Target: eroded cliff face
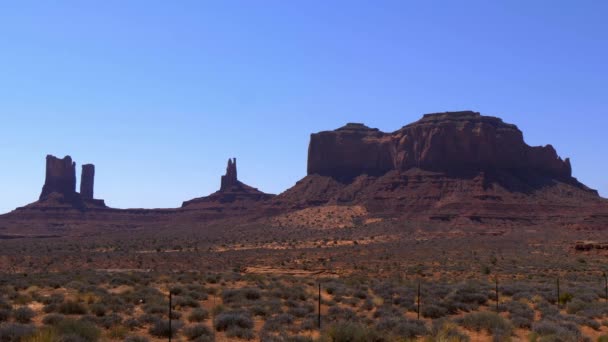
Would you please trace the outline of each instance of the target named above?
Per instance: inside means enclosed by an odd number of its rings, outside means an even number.
[[[94,199],[94,186],[95,166],[92,164],[86,164],[82,166],[81,180],[80,187],[80,193],[83,199],[90,200]]]
[[[450,220],[454,217],[465,217],[467,222],[489,218],[512,222],[532,217],[561,216],[607,204],[596,191],[588,188],[573,177],[569,159],[561,159],[552,146],[531,147],[525,143],[522,132],[514,125],[506,123],[497,118],[467,111],[427,114],[417,121],[389,134],[360,124],[349,124],[336,130],[312,134],[309,147],[308,175],[294,186],[273,199],[272,204],[277,208],[301,209],[313,206],[338,205],[363,205],[369,212],[391,216],[411,215]]]
[[[75,162],[73,162],[70,156],[65,156],[63,160],[51,155],[47,155],[46,160],[46,175],[44,184],[39,199],[42,200],[46,199],[50,194],[55,193],[70,197],[76,195],[76,183]]]
[[[532,173],[563,179],[571,178],[571,167],[568,159],[562,160],[551,145],[540,147],[530,147],[524,141],[522,132],[514,125],[505,123],[499,118],[483,116],[473,111],[428,114],[418,121],[408,125],[392,133],[386,133],[366,127],[362,124],[349,124],[336,130],[312,134],[308,153],[308,175],[316,174],[344,181],[349,181],[360,175],[381,176],[392,170],[403,172],[413,168],[444,172],[464,172],[508,170],[521,175]]]

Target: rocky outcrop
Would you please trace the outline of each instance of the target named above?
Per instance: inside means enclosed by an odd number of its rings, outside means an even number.
[[[274,195],[265,193],[255,188],[241,182],[237,178],[236,158],[230,158],[228,162],[225,176],[221,176],[221,185],[218,191],[208,196],[197,198],[183,202],[182,208],[193,209],[202,209],[220,211],[230,210],[237,211],[246,211],[254,209],[260,203],[274,197]]]
[[[529,215],[563,215],[603,202],[597,192],[588,188],[573,177],[569,159],[561,159],[552,146],[532,147],[525,144],[522,133],[515,125],[504,123],[501,119],[467,111],[427,114],[417,121],[391,133],[385,133],[358,123],[351,123],[336,130],[311,134],[308,156],[308,175],[272,201],[274,208],[300,209],[312,206],[331,205],[363,205],[369,212],[393,215],[422,215],[449,220],[463,216],[478,221],[490,217],[494,220],[528,219]]]
[[[92,164],[86,164],[82,166],[81,180],[80,187],[80,193],[83,199],[90,200],[94,199],[94,186],[95,166]]]
[[[322,132],[311,135],[308,157],[308,175],[316,174],[344,181],[348,181],[359,175],[380,176],[393,169],[402,172],[412,168],[443,172],[466,172],[507,170],[522,175],[534,173],[568,180],[571,176],[570,161],[561,159],[551,145],[540,147],[530,147],[524,141],[522,132],[515,125],[504,123],[501,119],[482,115],[469,111],[428,114],[424,115],[422,119],[391,133],[386,133],[367,127],[362,124],[349,124],[334,131]]]
[[[75,162],[73,162],[70,156],[65,156],[62,160],[51,155],[47,155],[46,160],[46,175],[45,180],[39,200],[47,199],[53,192],[68,197],[74,197],[76,194],[76,183]]]
[[[48,209],[73,209],[84,210],[94,208],[107,208],[103,200],[94,199],[94,165],[88,164],[82,166],[82,171],[80,189],[81,193],[76,192],[76,163],[72,161],[71,157],[67,156],[62,159],[49,155],[46,158],[46,176],[44,185],[38,201],[32,203],[23,208],[50,210]]]
[[[228,159],[227,169],[226,170],[226,174],[221,177],[221,182],[220,191],[226,191],[233,187],[238,186],[237,171],[236,162],[236,158],[231,158],[233,159]]]

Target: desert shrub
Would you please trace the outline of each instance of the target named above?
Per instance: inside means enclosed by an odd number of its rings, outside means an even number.
[[[250,314],[242,311],[232,311],[230,312],[224,312],[220,314],[216,317],[214,322],[214,326],[217,331],[225,331],[232,327],[237,327],[247,329],[253,328],[253,321]]]
[[[541,301],[536,305],[536,309],[540,311],[541,313],[541,318],[553,318],[559,316],[559,309],[545,301]]]
[[[260,291],[254,288],[245,288],[244,290],[243,288],[244,296],[247,300],[257,300],[261,298],[261,294]]]
[[[115,326],[109,329],[107,334],[111,339],[118,340],[123,340],[125,339],[127,335],[129,330],[124,326]]]
[[[171,320],[171,325],[168,320],[158,320],[150,327],[149,332],[152,336],[168,338],[169,336],[174,337],[184,324],[180,321],[175,321]]]
[[[131,335],[133,336],[129,336],[123,341],[126,342],[149,342],[149,339],[145,337],[136,335]]]
[[[567,304],[572,301],[574,297],[571,293],[566,292],[559,295],[559,302],[562,306],[563,305]]]
[[[55,325],[57,330],[60,335],[76,337],[82,341],[88,341],[90,342],[98,340],[101,334],[99,329],[92,323],[80,320],[75,320],[66,318]]]
[[[281,330],[285,327],[290,325],[294,323],[295,317],[289,314],[280,314],[267,319],[263,327],[263,330],[276,332]]]
[[[449,310],[444,307],[433,304],[428,304],[421,307],[421,313],[423,317],[428,318],[435,319],[443,317],[447,315]]]
[[[327,318],[328,320],[333,322],[340,321],[355,321],[357,320],[357,316],[355,312],[351,309],[334,306],[335,307],[330,307],[328,311]]]
[[[374,312],[373,316],[374,318],[385,317],[390,317],[401,316],[401,314],[400,310],[392,306],[388,305],[385,305],[380,307]]]
[[[4,322],[8,320],[10,318],[11,314],[11,310],[7,309],[0,309],[0,322]]]
[[[12,305],[6,301],[2,298],[0,296],[0,309],[6,310],[10,310],[12,309]]]
[[[33,334],[21,339],[21,341],[26,342],[51,342],[60,341],[60,337],[58,335],[56,329],[46,327],[41,329],[36,330]]]
[[[61,314],[68,315],[83,315],[87,313],[87,309],[86,308],[83,304],[73,301],[68,301],[59,305],[58,310]]]
[[[468,329],[478,331],[484,330],[492,334],[500,333],[503,334],[510,334],[513,328],[510,322],[498,314],[490,312],[477,312],[468,314],[457,320],[462,326]]]
[[[162,317],[158,315],[146,314],[142,314],[144,315],[139,316],[138,320],[142,323],[147,324],[153,324],[159,320],[163,319],[162,318]]]
[[[97,319],[98,324],[107,329],[118,325],[123,322],[122,321],[122,317],[116,313],[112,313],[112,314],[106,316],[100,317]]]
[[[175,299],[174,304],[181,307],[187,307],[196,308],[200,307],[200,303],[196,300],[193,298],[189,296],[180,296]]]
[[[130,317],[132,318],[128,318],[123,322],[124,326],[131,330],[141,327],[141,322],[136,318]]]
[[[46,305],[51,304],[56,304],[58,305],[64,302],[65,298],[66,297],[62,294],[51,294],[51,295],[42,299],[42,303]]]
[[[94,304],[93,304],[89,307],[91,312],[92,313],[97,316],[100,317],[104,316],[105,315],[107,311],[107,307],[104,304],[100,303],[96,303]]]
[[[543,321],[533,323],[532,327],[532,331],[540,336],[545,340],[549,340],[553,339],[556,341],[577,341],[579,336],[580,336],[580,332],[577,327],[573,324],[563,324],[566,322],[557,322],[546,320],[541,320]]]
[[[366,326],[356,323],[349,322],[345,323],[340,323],[330,326],[323,334],[323,339],[334,342],[380,342],[385,340],[379,332]]]
[[[178,311],[172,310],[171,313],[171,319],[174,320],[178,320],[182,317],[182,313]]]
[[[65,316],[60,314],[49,314],[45,316],[42,321],[44,325],[55,325],[65,319]]]
[[[32,325],[16,324],[9,324],[5,323],[5,324],[0,325],[0,341],[12,342],[15,341],[15,342],[20,341],[26,337],[32,335],[36,329]]]
[[[225,309],[223,305],[221,304],[217,304],[219,305],[215,305],[211,310],[211,311],[214,317],[222,313]]]
[[[362,306],[362,309],[368,311],[372,311],[375,306],[373,302],[370,298],[367,298],[364,302]]]
[[[14,318],[16,322],[24,324],[29,323],[30,323],[32,319],[35,315],[34,311],[28,307],[22,307],[15,309],[13,312],[13,318]]]
[[[432,341],[443,342],[467,342],[470,340],[468,336],[460,332],[456,324],[445,319],[433,321],[431,332]]]
[[[250,340],[255,339],[255,334],[252,329],[248,328],[245,328],[237,326],[232,326],[226,330],[226,336],[229,338],[237,338],[241,339]]]
[[[530,328],[534,320],[535,315],[534,310],[527,305],[521,302],[515,301],[510,301],[505,304],[505,308],[509,313],[509,317],[514,326],[520,328]]]
[[[190,340],[202,341],[206,340],[210,341],[213,337],[213,332],[206,326],[199,324],[184,328],[184,335]]]
[[[173,286],[169,288],[170,293],[172,293],[174,295],[180,295],[184,293],[185,289],[181,286]]]
[[[451,294],[446,297],[446,301],[457,302],[467,304],[466,308],[469,309],[465,311],[475,310],[481,305],[486,304],[488,300],[488,294],[484,287],[479,284],[470,282],[459,285]]]
[[[300,306],[292,307],[288,309],[288,314],[301,318],[312,312],[314,312],[314,306],[312,305],[302,305]]]
[[[253,305],[250,310],[253,315],[256,316],[264,317],[268,315],[268,309],[265,307],[261,305]]]
[[[412,339],[418,336],[426,335],[428,331],[423,321],[405,319],[401,317],[383,317],[376,325],[376,330],[384,332],[390,332],[394,335],[407,338]]]
[[[599,330],[601,327],[600,323],[599,323],[593,319],[588,318],[583,316],[569,315],[559,317],[568,322],[572,322],[578,326],[587,326],[595,330]]]
[[[209,313],[206,309],[202,308],[198,308],[193,310],[192,311],[188,316],[188,321],[193,322],[201,322],[209,318]]]
[[[48,313],[57,312],[59,308],[60,304],[52,303],[51,303],[44,305],[44,306],[42,310],[44,313]]]
[[[157,303],[154,303],[150,304],[146,304],[143,309],[145,313],[150,314],[155,314],[168,315],[169,308],[168,307],[168,303],[165,305]]]
[[[259,290],[254,288],[243,288],[241,289],[227,289],[223,291],[221,296],[224,303],[229,304],[233,303],[237,303],[244,300],[251,301],[255,301],[261,298],[261,294]]]

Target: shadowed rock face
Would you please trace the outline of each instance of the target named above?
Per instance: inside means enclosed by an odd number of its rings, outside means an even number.
[[[70,156],[67,156],[62,159],[57,158],[51,155],[47,155],[46,160],[46,173],[45,182],[39,199],[42,200],[46,199],[51,193],[56,193],[61,194],[67,197],[73,197],[76,193],[76,182],[75,165]]]
[[[392,170],[402,172],[412,168],[446,172],[459,172],[508,170],[514,173],[525,175],[530,173],[546,175],[555,178],[566,179],[571,178],[571,168],[569,159],[562,160],[551,145],[540,147],[530,147],[524,141],[522,132],[514,125],[504,123],[501,119],[482,115],[471,111],[428,114],[418,121],[408,125],[393,133],[386,133],[366,127],[362,124],[349,124],[336,130],[311,134],[308,157],[308,173],[331,177],[338,180],[350,180],[360,175],[381,176]]]
[[[221,177],[221,182],[220,191],[225,191],[232,187],[237,186],[238,184],[236,162],[236,157],[228,160],[227,168],[226,170],[226,174]]]
[[[94,186],[95,166],[92,164],[86,164],[82,166],[81,180],[80,187],[80,193],[82,198],[86,200],[92,200],[94,197]]]

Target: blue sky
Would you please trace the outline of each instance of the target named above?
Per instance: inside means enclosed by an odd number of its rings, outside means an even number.
[[[96,195],[115,207],[177,207],[185,200],[216,191],[228,157],[237,157],[240,179],[267,192],[280,193],[305,175],[309,133],[340,127],[347,122],[360,122],[391,132],[429,112],[470,109],[519,125],[529,145],[553,144],[562,157],[571,157],[575,176],[608,197],[608,168],[606,130],[608,122],[608,2],[602,1],[269,1],[108,1],[8,1],[0,3],[0,159],[0,213],[36,200],[44,180],[45,154],[71,155],[78,164],[96,163]]]

